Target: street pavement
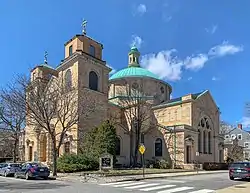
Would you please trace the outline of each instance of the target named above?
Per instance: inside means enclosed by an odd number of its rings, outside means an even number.
[[[117,182],[109,183],[84,183],[79,181],[71,182],[67,181],[49,180],[33,180],[27,181],[22,179],[8,178],[0,177],[0,193],[4,192],[15,193],[45,193],[49,192],[51,193],[55,192],[66,193],[121,193],[129,192],[138,193],[146,192],[153,193],[203,193],[218,192],[215,190],[223,189],[231,186],[240,185],[247,182],[241,181],[232,181],[228,179],[228,174],[226,173],[219,174],[209,174],[189,176],[169,177],[165,179],[154,179],[138,181]]]

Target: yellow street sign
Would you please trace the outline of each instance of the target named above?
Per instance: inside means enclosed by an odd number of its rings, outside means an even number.
[[[142,143],[139,148],[139,152],[142,154],[144,154],[144,153],[146,149],[144,145]]]

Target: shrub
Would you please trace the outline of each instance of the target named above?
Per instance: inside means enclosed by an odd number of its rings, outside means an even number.
[[[57,168],[59,172],[63,172],[67,173],[74,172],[92,170],[97,170],[99,166],[99,164],[98,159],[97,159],[93,156],[89,154],[78,154],[80,155],[72,154],[66,154],[64,155],[58,159],[58,163]]]
[[[206,170],[227,170],[228,168],[228,164],[226,163],[220,163],[210,162],[207,162],[203,163],[203,169]]]
[[[162,169],[170,169],[171,167],[171,166],[168,161],[167,161],[163,159],[162,159],[158,161],[159,168]]]

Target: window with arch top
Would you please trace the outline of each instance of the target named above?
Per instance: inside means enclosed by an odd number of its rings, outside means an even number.
[[[96,72],[92,71],[90,71],[89,76],[89,88],[92,90],[98,91],[98,74],[97,76]]]
[[[121,152],[121,139],[118,137],[116,137],[116,155],[119,156]]]
[[[65,74],[65,86],[67,90],[71,89],[72,85],[72,74],[70,69],[68,69]]]
[[[162,155],[162,139],[158,138],[155,140],[155,156],[157,157],[161,157]]]

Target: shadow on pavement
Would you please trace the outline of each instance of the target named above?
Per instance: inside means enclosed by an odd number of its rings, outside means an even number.
[[[39,189],[57,189],[68,186],[69,185],[63,184],[53,184],[44,182],[38,183],[32,183],[32,181],[26,181],[29,183],[24,183],[21,181],[18,183],[2,182],[0,182],[0,190],[4,190],[16,189],[23,190],[28,189],[26,190]]]

